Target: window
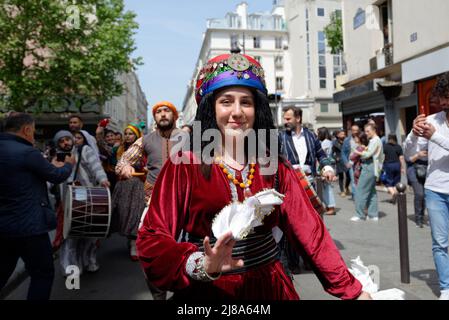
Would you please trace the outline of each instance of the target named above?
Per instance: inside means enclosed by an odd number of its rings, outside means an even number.
[[[325,54],[325,43],[323,42],[319,42],[318,44],[318,48],[319,54]]]
[[[320,66],[319,69],[319,76],[320,78],[324,78],[325,80],[326,76],[326,67],[324,66]]]
[[[320,78],[320,89],[326,89],[326,80],[321,80]]]
[[[284,87],[283,84],[283,77],[276,77],[276,90],[278,91],[282,91]]]
[[[342,11],[338,9],[336,10],[335,11],[336,17],[338,18],[342,18]]]
[[[317,15],[321,17],[324,17],[325,16],[325,12],[324,8],[318,8],[317,11]]]
[[[274,29],[277,30],[282,30],[283,28],[283,20],[281,16],[275,16],[273,17],[274,21]]]
[[[281,56],[276,56],[275,59],[275,65],[276,69],[283,69],[283,57]]]
[[[260,37],[256,36],[258,37],[254,37],[253,40],[253,44],[254,48],[260,48]]]
[[[282,49],[282,45],[283,41],[282,37],[276,37],[275,40],[275,48],[278,49]]]
[[[240,26],[239,16],[236,14],[228,14],[228,26],[231,28],[239,28]]]
[[[307,59],[307,87],[309,91],[312,90],[312,75],[311,64],[310,39],[309,11],[306,7],[305,11],[306,23],[306,37],[307,41],[306,45]]]
[[[320,112],[323,113],[328,113],[329,111],[329,105],[326,103],[321,103],[320,106]]]
[[[338,112],[340,112],[341,114],[342,110],[342,106],[340,103],[338,107]]]
[[[231,49],[239,48],[238,47],[238,35],[231,35],[230,42],[231,40]]]
[[[324,42],[325,40],[325,33],[323,31],[319,31],[318,34],[318,41],[320,42]]]
[[[259,15],[251,15],[249,21],[250,19],[250,28],[255,30],[260,29],[261,29],[261,20]]]
[[[326,84],[327,75],[326,62],[326,46],[325,42],[326,38],[324,32],[319,30],[318,35],[318,48],[319,70],[319,74],[320,88],[322,89],[326,89],[327,85]]]

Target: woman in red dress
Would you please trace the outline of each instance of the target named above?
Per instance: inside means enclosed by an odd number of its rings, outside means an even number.
[[[270,150],[270,134],[261,139],[257,134],[265,130],[275,129],[267,97],[263,69],[257,61],[248,56],[234,53],[214,57],[200,72],[197,83],[196,98],[198,105],[196,120],[201,122],[201,134],[210,129],[216,129],[220,134],[222,144],[210,155],[214,161],[208,164],[204,156],[199,156],[208,144],[202,141],[199,153],[192,144],[192,152],[179,153],[166,162],[155,185],[148,211],[138,234],[137,245],[138,255],[148,281],[160,289],[174,291],[174,300],[295,300],[299,298],[291,279],[286,274],[280,261],[272,230],[277,226],[285,233],[292,245],[307,258],[326,291],[334,296],[344,299],[370,299],[369,294],[363,292],[360,282],[351,275],[323,222],[311,204],[295,172],[286,161],[279,157],[277,142]],[[282,204],[263,220],[263,225],[256,227],[244,240],[236,240],[229,231],[217,239],[213,239],[212,226],[214,218],[226,206],[234,202],[242,203],[246,198],[266,189],[274,189],[284,195]],[[267,146],[268,164],[255,157],[245,148],[244,157],[239,157],[239,145],[234,143],[245,131],[251,129],[256,133],[258,151]],[[274,173],[268,174],[266,168],[275,163]]]

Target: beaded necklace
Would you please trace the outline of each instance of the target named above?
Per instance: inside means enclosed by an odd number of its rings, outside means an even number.
[[[246,170],[242,170],[242,181],[240,182],[233,173],[234,170],[227,165],[223,162],[221,157],[216,157],[215,161],[219,166],[222,170],[225,175],[226,175],[231,186],[234,186],[234,188],[239,187],[243,189],[244,189],[244,193],[245,197],[248,197],[252,195],[251,191],[250,190],[250,186],[252,185],[252,181],[254,178],[255,168],[256,164],[254,163],[249,164],[248,177],[247,175],[246,183],[245,183],[243,175],[244,175]]]

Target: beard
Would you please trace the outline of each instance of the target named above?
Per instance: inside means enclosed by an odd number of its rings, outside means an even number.
[[[291,123],[288,123],[284,124],[285,129],[288,131],[294,131],[295,129],[295,125]]]
[[[156,124],[158,129],[162,131],[167,131],[173,128],[174,121],[166,120],[162,120],[157,123]]]
[[[64,152],[71,152],[74,146],[75,145],[71,145],[69,146],[59,146],[59,149]]]

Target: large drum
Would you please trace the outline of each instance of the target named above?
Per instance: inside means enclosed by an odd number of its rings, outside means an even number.
[[[64,238],[104,238],[108,236],[111,222],[111,198],[109,188],[77,186],[69,185],[65,201],[65,207],[63,233]]]

